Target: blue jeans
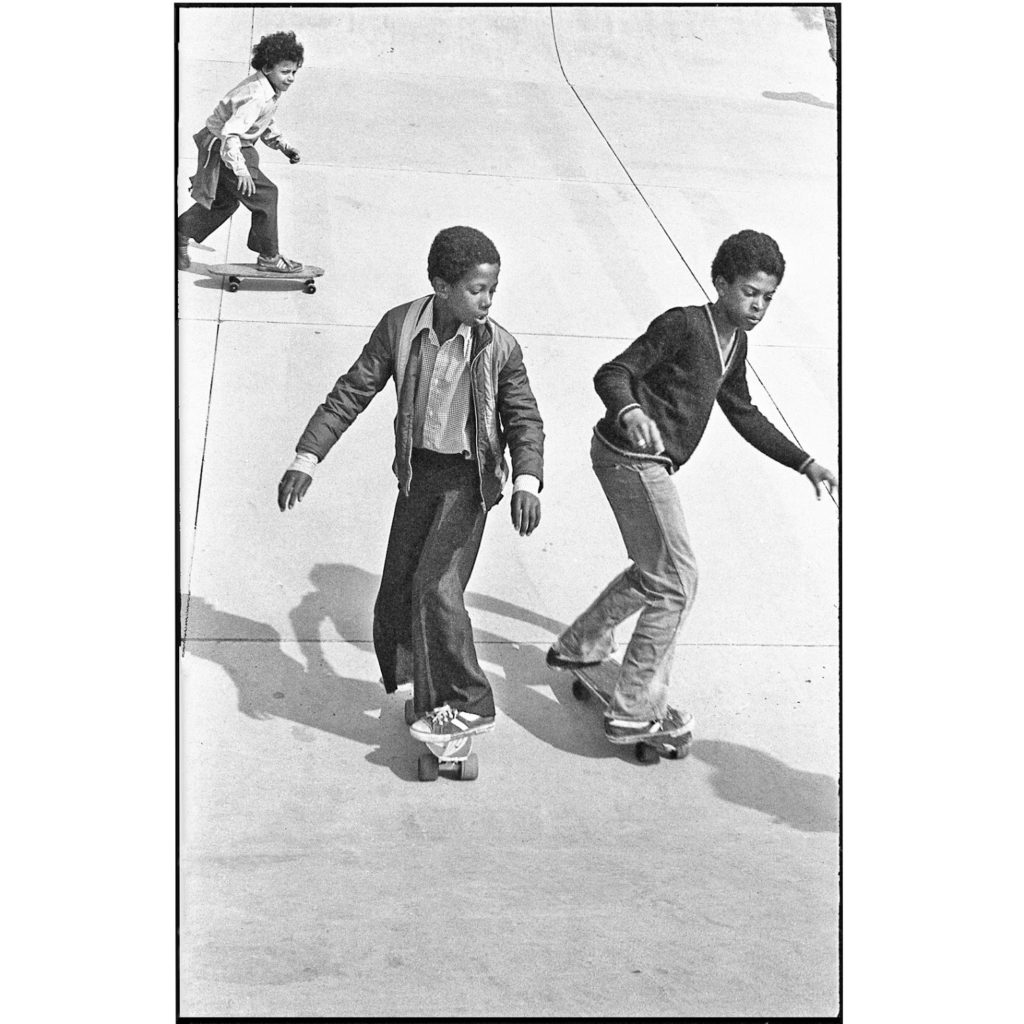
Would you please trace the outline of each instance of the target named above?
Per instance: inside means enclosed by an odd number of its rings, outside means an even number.
[[[660,719],[665,713],[675,641],[694,600],[699,577],[675,483],[664,465],[623,455],[607,447],[595,435],[591,448],[592,465],[614,514],[632,564],[603,590],[594,602],[555,640],[554,649],[568,658],[588,661],[606,658],[615,648],[614,627],[639,610],[640,615],[626,650],[618,681],[606,716],[637,720]]]

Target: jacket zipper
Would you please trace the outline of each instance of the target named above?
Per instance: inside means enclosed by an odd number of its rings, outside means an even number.
[[[471,383],[471,391],[475,429],[476,455],[478,482],[478,487],[482,508],[486,513],[487,509],[483,485],[483,474],[480,456],[480,449],[479,442],[481,437],[476,383],[475,378],[475,368],[484,353],[488,344],[493,343],[488,341],[481,349],[470,363]]]

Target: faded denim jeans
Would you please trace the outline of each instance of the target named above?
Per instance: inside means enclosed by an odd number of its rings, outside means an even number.
[[[670,673],[677,635],[692,605],[697,587],[698,573],[674,479],[660,463],[630,458],[607,447],[595,435],[591,448],[592,465],[614,514],[632,564],[603,590],[594,602],[558,637],[553,648],[564,657],[588,661],[606,658],[615,647],[614,627],[634,613],[641,612],[623,658],[620,675],[607,716],[638,720],[660,719],[666,712]]]

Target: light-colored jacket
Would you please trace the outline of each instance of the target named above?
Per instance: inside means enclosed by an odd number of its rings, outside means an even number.
[[[483,325],[474,324],[470,366],[472,405],[471,434],[473,438],[482,505],[486,510],[497,503],[510,474],[505,450],[511,454],[513,476],[532,475],[543,485],[543,426],[518,343],[509,332],[490,319]],[[412,477],[413,418],[420,363],[420,345],[427,330],[414,331],[430,295],[396,307],[385,314],[354,364],[336,383],[322,405],[316,410],[297,444],[296,451],[312,453],[322,462],[335,442],[390,379],[394,382],[399,405],[395,421],[396,454],[393,466],[402,493],[408,496]]]

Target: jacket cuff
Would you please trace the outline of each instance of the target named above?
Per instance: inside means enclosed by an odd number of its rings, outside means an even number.
[[[623,407],[616,415],[615,420],[616,426],[620,429],[622,429],[622,416],[627,412],[633,409],[642,408],[639,403],[634,402]]]

